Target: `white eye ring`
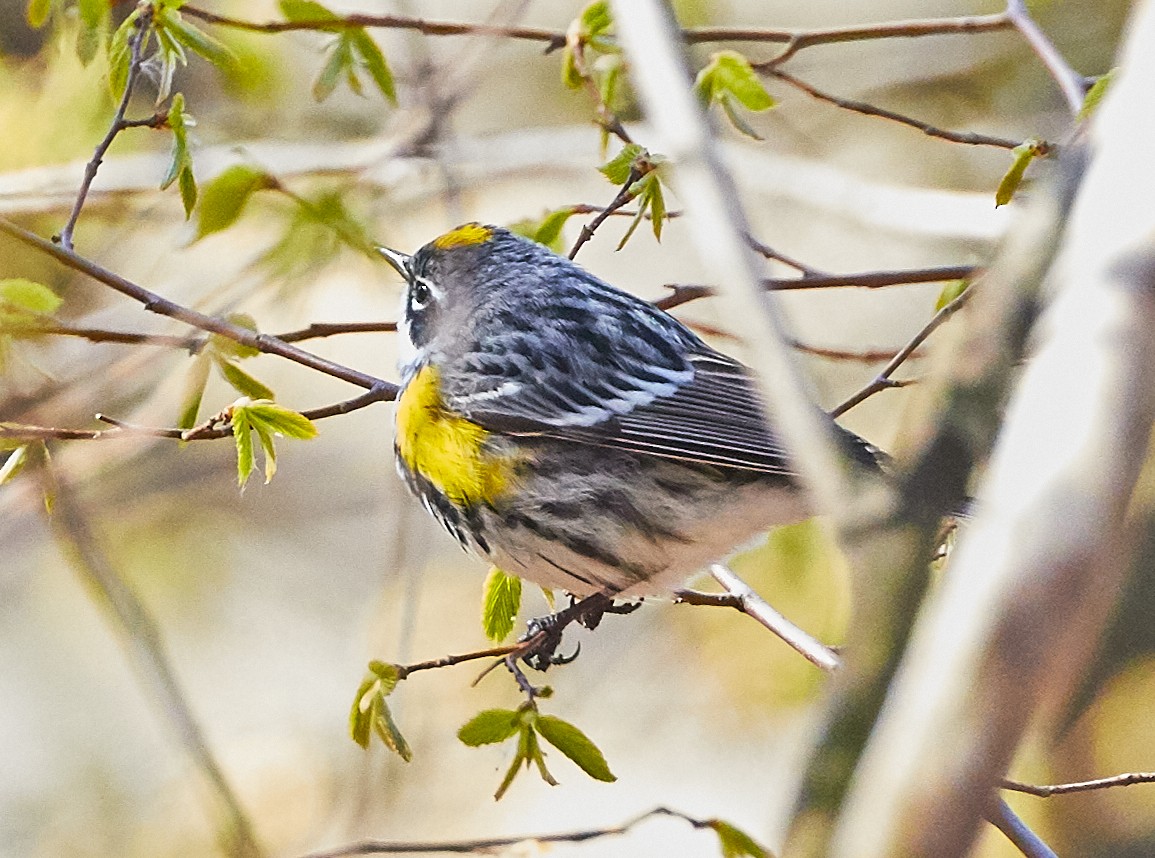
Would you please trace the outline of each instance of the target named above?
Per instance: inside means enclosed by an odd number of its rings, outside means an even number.
[[[432,302],[435,296],[434,290],[428,282],[422,279],[414,279],[409,291],[409,305],[412,310],[423,310]]]

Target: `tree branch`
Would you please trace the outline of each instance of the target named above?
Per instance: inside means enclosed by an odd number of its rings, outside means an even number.
[[[1047,797],[1136,785],[1155,783],[1155,772],[1131,772],[1114,776],[1079,782],[1045,785],[1035,785],[1004,778],[999,785],[1003,789],[1023,793],[1038,797]]]
[[[1074,71],[1039,27],[1032,17],[1025,0],[1007,0],[1005,15],[1013,24],[1043,63],[1052,77],[1058,85],[1072,115],[1077,115],[1081,110],[1086,91],[1086,80]]]

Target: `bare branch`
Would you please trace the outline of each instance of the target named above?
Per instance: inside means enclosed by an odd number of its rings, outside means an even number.
[[[775,609],[724,564],[713,564],[710,568],[711,575],[727,592],[723,595],[705,593],[684,589],[675,592],[675,601],[679,603],[716,606],[733,608],[750,616],[821,670],[831,672],[840,667],[840,660],[832,650],[789,620]]]
[[[973,285],[940,309],[931,319],[902,349],[898,351],[874,380],[834,408],[831,412],[831,416],[837,418],[880,391],[903,386],[903,382],[897,382],[892,379],[893,373],[914,354],[918,347],[939,327],[965,305],[974,289]]]
[[[59,243],[70,252],[73,248],[73,233],[90,189],[105,154],[118,134],[124,129],[141,124],[152,126],[156,117],[141,123],[126,123],[125,116],[142,65],[144,44],[152,25],[152,12],[151,7],[142,9],[133,24],[135,31],[129,42],[130,57],[124,90],[110,126],[104,137],[97,146],[91,160],[86,164],[83,178],[68,220],[58,236]]]
[[[268,335],[203,314],[164,298],[128,280],[65,248],[47,241],[4,218],[0,218],[0,231],[55,258],[66,266],[80,272],[141,303],[147,311],[179,320],[199,329],[218,334],[264,353],[277,355],[320,372],[365,388],[383,388],[396,395],[396,385],[325,359]]]
[[[584,244],[590,240],[603,222],[616,211],[622,208],[634,199],[636,194],[630,190],[640,176],[637,169],[631,168],[629,175],[612,201],[595,217],[587,224],[583,225],[580,233],[568,255],[568,259],[574,259]]]
[[[778,79],[818,100],[823,101],[845,110],[869,116],[878,117],[914,128],[929,136],[960,144],[995,147],[1012,150],[1024,141],[998,137],[972,132],[957,132],[939,128],[926,122],[865,102],[839,97],[818,89],[794,76],[775,67],[772,62],[752,65],[762,73]],[[1054,150],[1053,145],[1042,141],[1041,145],[1044,155]]]
[[[1085,79],[1074,71],[1039,27],[1032,17],[1025,0],[1007,0],[1005,15],[1019,31],[1032,49],[1040,59],[1058,85],[1072,115],[1077,115],[1081,110],[1087,87]]]
[[[1038,797],[1047,797],[1136,785],[1155,783],[1155,772],[1131,772],[1113,776],[1085,781],[1046,785],[1035,785],[1004,778],[999,786],[1003,789],[1023,793]]]
[[[1004,800],[997,798],[987,815],[987,819],[1006,836],[1026,858],[1058,858],[1057,854],[1030,829],[1014,812]]]
[[[426,854],[437,853],[460,854],[477,854],[486,853],[523,843],[581,843],[606,837],[623,835],[647,820],[660,816],[670,817],[684,821],[695,829],[714,828],[715,820],[697,818],[682,812],[663,807],[657,807],[618,825],[564,833],[449,841],[425,841],[409,842],[366,840],[332,849],[310,853],[300,858],[348,858],[352,856],[376,854]]]
[[[973,265],[956,265],[909,269],[887,270],[840,274],[817,274],[794,278],[767,278],[762,281],[768,290],[796,290],[849,287],[874,289],[900,285],[970,279],[982,271],[981,267]]]

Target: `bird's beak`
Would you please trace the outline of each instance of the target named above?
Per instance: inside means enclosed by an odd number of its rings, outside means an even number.
[[[382,246],[376,246],[376,250],[404,279],[409,280],[411,276],[409,266],[412,257],[401,252]]]

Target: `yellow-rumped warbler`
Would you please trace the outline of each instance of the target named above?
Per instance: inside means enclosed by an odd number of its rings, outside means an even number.
[[[711,348],[676,319],[646,302],[609,285],[542,246],[497,227],[469,223],[441,236],[410,256],[382,247],[379,251],[408,282],[399,327],[409,346],[401,361],[402,388],[396,404],[396,458],[408,487],[460,543],[508,573],[574,594],[627,598],[669,592],[696,572],[773,527],[809,516],[810,508],[793,475],[784,450],[767,425],[764,410],[748,371],[741,363]],[[849,454],[872,466],[878,451],[850,432],[837,430]]]

